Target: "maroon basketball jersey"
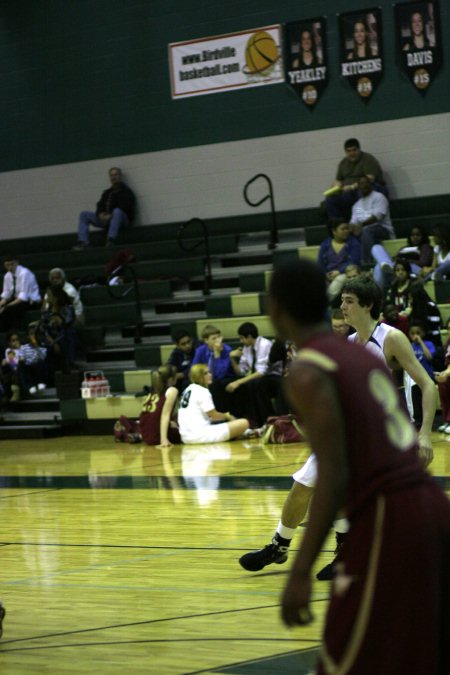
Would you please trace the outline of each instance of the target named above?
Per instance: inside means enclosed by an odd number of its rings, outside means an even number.
[[[344,422],[349,469],[349,483],[346,501],[346,508],[350,514],[358,505],[375,492],[399,489],[403,485],[423,479],[427,476],[423,470],[417,457],[417,439],[416,432],[402,406],[390,373],[382,361],[360,345],[346,341],[328,332],[313,337],[297,354],[298,362],[317,366],[324,371],[335,383]]]
[[[165,401],[165,394],[160,395],[156,393],[152,393],[145,399],[139,421],[142,438],[144,442],[150,445],[158,445],[160,442],[160,422],[162,411]]]

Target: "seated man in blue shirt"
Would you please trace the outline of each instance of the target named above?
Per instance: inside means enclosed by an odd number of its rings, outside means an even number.
[[[177,377],[176,386],[180,393],[190,384],[189,373],[196,350],[197,344],[195,344],[191,335],[185,330],[181,330],[176,332],[173,338],[176,345],[169,357],[168,364],[174,366],[177,370]]]
[[[228,411],[230,400],[225,388],[228,384],[239,376],[240,372],[230,356],[232,349],[229,345],[223,342],[223,337],[220,330],[214,325],[209,324],[204,327],[201,336],[203,340],[203,344],[196,349],[192,365],[201,363],[207,365],[213,377],[213,381],[209,388],[213,397],[214,403],[217,410],[221,410]]]

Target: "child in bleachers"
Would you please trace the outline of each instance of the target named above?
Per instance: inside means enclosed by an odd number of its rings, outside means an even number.
[[[212,382],[209,388],[213,397],[216,409],[221,410],[228,410],[230,406],[230,396],[225,390],[227,385],[239,377],[239,371],[230,356],[232,349],[229,345],[223,342],[223,337],[221,331],[214,325],[209,324],[204,327],[201,336],[204,343],[197,347],[192,364],[193,365],[203,364],[208,366],[212,377]]]
[[[410,264],[407,260],[399,259],[396,263],[394,269],[394,280],[386,291],[385,302],[387,304],[393,304],[398,307],[400,312],[405,312],[409,305],[409,299],[411,284],[411,268]]]
[[[382,322],[387,324],[402,331],[409,338],[409,321],[407,316],[403,314],[400,314],[399,310],[397,306],[393,304],[386,304],[383,309],[383,315]]]
[[[418,321],[411,318],[409,330],[409,336],[412,347],[416,357],[429,375],[432,380],[434,380],[433,360],[436,350],[435,345],[430,341],[425,339],[426,332],[424,326]],[[407,373],[404,377],[405,392],[407,403],[417,428],[420,428],[422,421],[422,397],[420,388],[414,382]]]
[[[29,324],[27,332],[28,342],[21,347],[21,350],[23,359],[19,367],[21,382],[22,386],[29,394],[33,395],[46,389],[46,364],[47,348],[39,344],[37,337],[37,330],[38,324],[36,323]]]
[[[181,330],[174,335],[175,347],[171,353],[168,360],[168,364],[173,366],[177,369],[176,381],[176,385],[180,393],[189,385],[189,372],[196,348],[192,336],[186,330]]]
[[[439,372],[435,372],[435,379],[438,385],[439,395],[443,420],[443,424],[437,430],[450,435],[450,317],[447,321],[447,326],[448,338],[445,347],[445,369]]]
[[[2,361],[1,374],[1,383],[5,394],[8,398],[10,402],[16,402],[20,400],[21,396],[19,365],[23,361],[21,341],[17,331],[12,330],[7,334],[8,346],[5,351],[4,357]]]
[[[421,364],[434,381],[434,372],[432,367],[432,363],[436,348],[433,342],[425,339],[426,332],[423,324],[416,320],[411,319],[409,330],[409,336],[414,353]]]

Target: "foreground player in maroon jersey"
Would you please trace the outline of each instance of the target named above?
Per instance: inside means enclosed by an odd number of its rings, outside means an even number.
[[[270,288],[269,307],[272,320],[279,335],[294,342],[300,351],[288,377],[288,394],[293,408],[301,417],[318,465],[317,483],[311,505],[308,525],[282,597],[282,618],[288,626],[310,622],[311,570],[338,510],[343,507],[350,521],[350,531],[344,544],[333,585],[318,669],[319,674],[378,675],[444,674],[450,672],[449,650],[450,646],[450,503],[418,461],[416,432],[403,410],[391,375],[381,360],[359,345],[345,342],[331,334],[324,319],[327,303],[325,279],[318,266],[306,260],[299,260],[275,271]]]

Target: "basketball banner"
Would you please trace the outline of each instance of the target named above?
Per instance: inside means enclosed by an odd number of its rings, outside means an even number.
[[[439,6],[437,1],[424,1],[420,2],[403,2],[395,6],[395,13],[398,61],[401,69],[420,93],[424,95],[428,90],[442,64],[442,47],[440,25]]]
[[[381,11],[378,7],[339,15],[341,64],[341,75],[356,91],[364,101],[368,101],[382,78],[383,72]]]
[[[326,45],[326,21],[324,17],[287,23],[284,28],[284,63],[285,81],[296,93],[308,107],[312,108],[316,105],[328,82],[327,52]]]
[[[201,95],[242,88],[273,84],[284,82],[281,59],[281,25],[273,25],[241,32],[169,44],[169,63],[172,98],[178,98]]]

